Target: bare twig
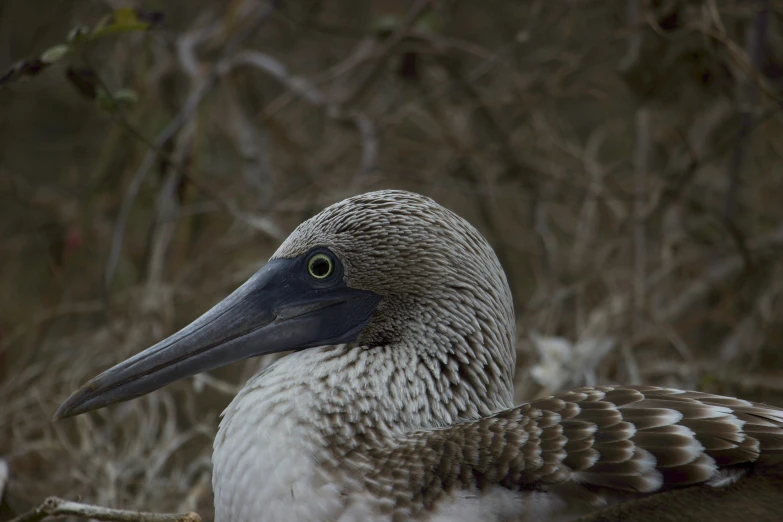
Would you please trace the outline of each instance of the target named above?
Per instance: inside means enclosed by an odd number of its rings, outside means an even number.
[[[310,81],[292,74],[285,65],[278,60],[264,53],[257,51],[245,51],[238,54],[230,63],[230,67],[245,65],[254,67],[272,76],[283,85],[313,105],[324,108],[328,117],[338,122],[352,124],[358,131],[362,145],[362,156],[358,175],[366,174],[374,170],[379,148],[376,129],[372,119],[363,112],[356,109],[346,110],[329,98]]]
[[[775,90],[766,77],[759,71],[754,68],[752,58],[735,42],[727,36],[715,30],[705,30],[705,34],[715,39],[725,46],[729,56],[742,72],[752,79],[758,89],[771,99],[777,102],[783,102],[783,96]]]
[[[360,168],[358,172],[359,175],[365,175],[370,173],[374,170],[378,153],[379,144],[378,143],[378,132],[372,120],[365,114],[361,112],[355,112],[351,118],[359,132],[362,144],[362,154]]]
[[[639,328],[638,324],[645,308],[646,298],[647,225],[643,218],[646,199],[646,187],[651,158],[651,110],[647,105],[649,100],[643,100],[635,115],[635,144],[633,162],[633,190],[634,194],[633,205],[634,225],[632,238],[633,276],[633,302],[631,322],[632,338],[636,335]],[[631,383],[641,383],[641,378],[637,362],[629,343],[622,343],[622,352]],[[639,52],[643,35],[642,28],[637,28],[632,32],[629,44],[629,56]],[[638,24],[639,12],[642,8],[640,0],[629,0],[628,15],[630,24]]]
[[[629,70],[637,64],[641,57],[641,52],[644,41],[644,33],[639,26],[642,20],[642,16],[643,4],[642,0],[627,0],[626,5],[626,18],[631,29],[626,54],[621,61],[619,65],[620,70]]]
[[[252,66],[265,72],[277,80],[291,91],[300,96],[312,104],[320,106],[326,103],[324,94],[318,89],[304,78],[293,75],[283,63],[276,59],[262,52],[245,50],[237,54],[231,61],[231,66],[234,67],[244,65]]]
[[[741,270],[744,265],[742,255],[738,254],[726,258],[712,264],[703,276],[695,279],[682,289],[678,290],[677,297],[660,308],[655,315],[657,320],[669,322],[678,318],[699,299],[703,298],[713,286],[729,278]],[[780,223],[775,231],[758,238],[748,241],[748,249],[753,250],[758,250],[783,247],[783,223]]]
[[[241,386],[218,379],[207,373],[202,373],[193,377],[193,386],[197,391],[201,391],[206,386],[218,392],[233,398],[241,389]]]
[[[374,82],[386,60],[405,37],[417,21],[429,8],[433,0],[416,0],[416,2],[410,9],[393,33],[374,53],[376,60],[370,68],[363,76],[362,80],[354,84],[354,86],[346,89],[339,95],[335,97],[336,105],[341,106],[350,105],[361,97]]]
[[[4,352],[11,344],[21,337],[31,328],[37,325],[43,324],[56,319],[70,316],[96,314],[104,310],[103,304],[99,301],[91,301],[89,302],[65,304],[52,310],[45,310],[41,312],[29,322],[19,325],[7,335],[0,338],[0,354]]]
[[[81,518],[117,522],[201,522],[199,515],[193,512],[178,514],[164,514],[115,509],[65,500],[55,497],[50,497],[42,504],[36,508],[11,520],[10,522],[37,522],[53,516],[75,516]]]
[[[3,499],[9,479],[10,472],[9,467],[5,459],[0,458],[0,503],[2,503]]]
[[[583,263],[590,243],[596,239],[595,234],[597,225],[598,201],[604,189],[605,168],[600,163],[599,154],[600,148],[604,141],[606,135],[605,128],[601,127],[591,133],[584,151],[583,159],[585,171],[590,177],[590,183],[587,189],[587,193],[581,207],[573,246],[571,250],[570,261],[570,270],[575,273],[578,267]]]
[[[753,113],[758,103],[759,93],[757,83],[751,82],[750,76],[739,76],[736,87],[736,94],[738,110],[741,114],[741,122],[727,174],[728,178],[724,207],[724,220],[729,221],[733,220],[736,203],[739,197],[741,186],[740,172],[743,162],[744,154],[751,125]],[[750,62],[748,65],[755,74],[759,74],[766,50],[767,40],[767,30],[769,14],[769,0],[760,0],[762,7],[757,13],[752,25],[752,29],[748,31],[746,47]]]

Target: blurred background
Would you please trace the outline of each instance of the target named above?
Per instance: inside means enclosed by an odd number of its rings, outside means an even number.
[[[344,0],[119,1],[3,0],[0,7],[0,492],[0,521],[53,495],[118,507],[160,511],[197,510],[205,520],[212,520],[210,448],[221,412],[238,388],[270,358],[247,361],[172,385],[149,396],[74,419],[51,423],[51,415],[68,394],[95,374],[180,328],[219,300],[260,267],[297,223],[344,197],[381,188],[401,188],[426,194],[474,223],[495,247],[512,285],[518,318],[517,401],[549,394],[569,386],[614,382],[659,384],[724,393],[783,406],[783,2],[775,0],[484,0]]]

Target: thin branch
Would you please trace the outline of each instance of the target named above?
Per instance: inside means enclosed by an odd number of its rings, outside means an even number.
[[[368,174],[374,170],[379,149],[378,140],[378,131],[372,120],[365,114],[361,112],[357,112],[351,115],[351,119],[359,132],[362,144],[362,152],[360,168],[358,173],[360,176]]]
[[[362,155],[358,175],[368,174],[374,170],[379,147],[377,138],[378,132],[371,118],[361,111],[357,110],[343,110],[342,106],[332,101],[313,83],[304,78],[293,75],[285,65],[273,57],[259,51],[244,51],[237,54],[227,66],[231,68],[242,65],[254,67],[270,75],[278,81],[285,87],[314,106],[325,108],[327,116],[337,122],[351,124],[357,129],[362,145]]]
[[[753,115],[759,100],[759,89],[749,76],[739,78],[736,87],[736,100],[741,116],[741,121],[731,160],[728,169],[728,184],[725,197],[724,210],[724,220],[729,221],[733,220],[735,207],[742,187],[741,185],[740,170],[743,164],[744,155]],[[748,31],[746,47],[750,62],[749,66],[754,71],[759,74],[765,55],[767,40],[769,9],[768,0],[760,0],[761,8],[758,12],[752,25],[752,29]]]
[[[391,55],[392,51],[401,43],[418,20],[430,7],[432,0],[417,0],[393,33],[377,50],[374,55],[377,58],[368,72],[365,73],[362,81],[358,82],[353,88],[348,90],[341,95],[337,104],[343,106],[351,104],[360,98],[374,82],[374,81],[380,74],[387,58]]]
[[[304,78],[293,75],[284,64],[271,56],[258,51],[251,51],[245,50],[237,54],[231,61],[231,66],[248,65],[261,70],[273,77],[289,90],[300,96],[312,104],[320,106],[326,103],[324,94]]]
[[[737,254],[712,264],[703,276],[690,282],[687,286],[678,291],[676,299],[670,301],[653,315],[657,320],[663,322],[671,322],[676,320],[698,300],[704,297],[714,286],[731,277],[745,266],[742,255]],[[749,250],[754,251],[780,248],[783,244],[783,222],[781,222],[775,231],[747,242]]]
[[[41,505],[13,519],[8,522],[37,522],[53,516],[75,516],[79,518],[118,522],[201,522],[200,516],[193,512],[178,514],[164,514],[126,510],[107,508],[99,506],[69,501],[55,497],[50,497]]]
[[[8,464],[4,458],[0,458],[0,503],[2,503],[4,495],[8,482],[10,473]]]
[[[648,100],[642,100],[635,114],[635,142],[633,162],[633,184],[634,190],[633,207],[634,225],[632,235],[632,266],[633,280],[632,297],[631,338],[635,337],[639,328],[639,322],[645,308],[646,300],[647,223],[643,219],[646,200],[646,184],[651,161],[651,111]],[[638,365],[630,344],[626,342],[621,344],[621,350],[631,383],[641,383],[641,378]],[[638,26],[631,34],[629,44],[628,61],[640,52],[644,33]],[[642,5],[640,0],[629,0],[628,5],[629,24],[633,26],[638,24]]]
[[[101,313],[104,309],[103,304],[99,301],[89,301],[78,303],[66,303],[54,309],[49,310],[45,310],[39,313],[29,321],[19,325],[7,335],[3,337],[0,343],[0,355],[9,348],[13,342],[22,337],[29,329],[63,317],[72,316],[96,314]]]

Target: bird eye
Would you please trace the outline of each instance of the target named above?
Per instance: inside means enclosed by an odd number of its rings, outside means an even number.
[[[334,262],[327,254],[319,253],[311,257],[308,262],[308,272],[313,277],[320,280],[324,279],[331,275],[334,269]]]

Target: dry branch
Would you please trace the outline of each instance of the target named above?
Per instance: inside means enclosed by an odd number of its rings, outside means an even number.
[[[343,106],[333,101],[311,82],[304,78],[293,75],[282,62],[264,53],[257,51],[243,51],[233,58],[227,66],[232,68],[243,65],[256,68],[270,75],[293,93],[301,97],[311,104],[324,109],[327,116],[335,121],[354,125],[359,133],[362,149],[362,155],[358,175],[368,174],[374,169],[378,152],[377,130],[371,118],[361,111],[357,109],[346,110]]]
[[[49,517],[62,516],[75,516],[80,518],[116,522],[202,522],[198,514],[191,512],[179,514],[164,514],[107,508],[99,506],[64,500],[56,497],[49,497],[43,504],[32,510],[11,520],[10,522],[38,522]]]

